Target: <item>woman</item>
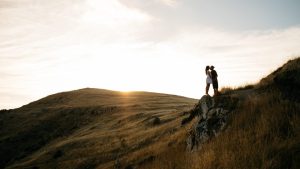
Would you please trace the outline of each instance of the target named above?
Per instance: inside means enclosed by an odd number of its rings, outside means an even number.
[[[211,72],[210,71],[209,72],[210,68],[209,66],[206,66],[205,71],[207,77],[206,80],[206,93],[208,96],[208,92],[209,90],[210,84],[212,84]]]

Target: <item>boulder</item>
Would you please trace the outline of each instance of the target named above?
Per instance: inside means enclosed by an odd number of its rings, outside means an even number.
[[[210,110],[213,108],[214,104],[214,100],[208,95],[204,95],[200,100],[198,104],[200,105],[200,109],[202,110],[202,114],[199,115],[202,115],[202,118],[206,119],[207,114],[209,111]]]
[[[214,100],[208,95],[204,95],[200,100],[194,107],[193,109],[188,112],[190,116],[182,120],[181,125],[184,125],[188,123],[197,116],[205,119],[208,112],[213,106],[214,104]]]
[[[194,109],[190,111],[197,118],[196,122],[191,129],[188,137],[186,141],[187,145],[187,149],[192,150],[201,148],[202,144],[207,141],[211,138],[217,136],[217,134],[225,128],[227,119],[227,116],[237,102],[236,100],[229,97],[224,97],[220,96],[216,98],[213,98],[208,95],[204,95],[199,101],[197,105],[195,105]],[[186,119],[184,119],[184,120],[186,124]]]
[[[161,121],[159,117],[155,116],[151,119],[151,124],[155,126],[156,125],[162,124],[161,123]]]

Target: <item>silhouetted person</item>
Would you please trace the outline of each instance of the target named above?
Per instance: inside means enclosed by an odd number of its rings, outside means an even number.
[[[206,95],[208,95],[209,87],[210,89],[210,84],[212,84],[212,80],[211,76],[210,67],[208,66],[206,66],[205,71],[207,77],[206,80]]]
[[[219,94],[218,91],[218,78],[217,80],[218,75],[216,71],[214,70],[214,66],[212,66],[210,67],[211,71],[211,75],[212,81],[214,92],[214,96],[217,96]]]

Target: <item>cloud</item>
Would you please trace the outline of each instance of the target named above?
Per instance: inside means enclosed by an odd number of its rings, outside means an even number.
[[[176,0],[156,0],[159,2],[166,5],[171,7],[175,7],[178,6],[179,2]]]
[[[82,21],[91,23],[92,24],[99,24],[105,26],[119,26],[120,24],[124,24],[128,25],[137,22],[147,22],[150,18],[149,16],[144,13],[141,12],[136,10],[129,9],[118,1],[114,0],[110,1],[88,0],[86,2],[86,10],[82,16],[81,17]]]
[[[211,27],[218,29],[226,29],[227,31],[256,30],[279,29],[291,27],[300,23],[300,11],[298,10],[300,6],[300,2],[295,0],[277,1],[269,1],[271,0],[262,1],[256,0],[244,2],[237,0],[229,0],[225,1],[215,0],[211,0],[207,1],[203,0],[183,0],[179,1],[165,0],[149,0],[145,1],[139,0],[120,0],[120,2],[128,6],[149,14],[155,18],[162,21],[162,23],[168,23],[171,29],[174,28],[184,28],[187,26],[200,27],[204,28]],[[160,26],[168,26],[160,24]]]

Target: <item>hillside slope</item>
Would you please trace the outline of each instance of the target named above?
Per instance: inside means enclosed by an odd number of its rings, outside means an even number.
[[[298,102],[300,101],[300,92],[299,88],[300,84],[300,58],[296,58],[298,59],[291,60],[289,61],[281,67],[280,67],[272,73],[266,77],[262,79],[258,85],[259,88],[267,90],[280,90],[280,92],[283,96],[286,100],[287,99]]]
[[[136,159],[132,154],[130,161],[138,161],[154,153],[149,150],[142,150],[146,147],[151,145],[167,133],[173,131],[179,123],[182,116],[181,112],[191,108],[195,104],[196,100],[178,96],[164,94],[144,92],[120,92],[88,88],[79,90],[54,94],[14,110],[4,110],[0,112],[0,153],[1,161],[0,168],[6,166],[9,168],[26,168],[30,167],[43,168],[85,168],[88,166],[101,166],[112,167],[115,160],[121,158],[129,153],[137,153],[141,158]]]
[[[204,96],[194,108],[190,111],[190,116],[183,121],[184,124],[189,123],[193,124],[191,128],[192,134],[188,137],[186,146],[178,146],[168,150],[161,154],[151,163],[147,164],[144,168],[174,168],[203,169],[214,169],[219,168],[234,169],[238,168],[249,169],[261,168],[268,169],[300,169],[300,104],[299,99],[300,57],[288,62],[255,85],[250,85],[243,88],[228,90],[219,97],[215,98]],[[225,100],[218,104],[212,104],[220,99]],[[212,116],[204,120],[203,116]],[[192,152],[185,149],[187,145]],[[240,101],[236,102],[232,102],[237,98]],[[194,151],[198,146],[201,149]]]

